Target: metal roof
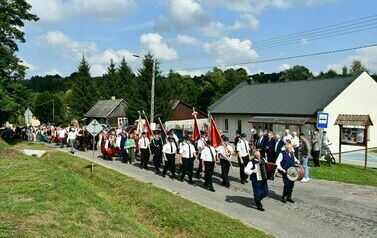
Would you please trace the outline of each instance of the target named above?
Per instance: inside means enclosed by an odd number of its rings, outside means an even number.
[[[241,114],[264,115],[280,115],[311,116],[317,113],[317,111],[323,109],[331,102],[355,80],[359,76],[348,77],[325,79],[319,79],[273,83],[255,84],[250,84],[243,82],[212,105],[209,108],[211,114]]]
[[[113,111],[121,102],[126,102],[122,99],[114,99],[112,100],[101,100],[96,103],[84,116],[84,117],[91,118],[107,118]]]
[[[365,127],[369,126],[373,126],[373,124],[369,115],[353,115],[339,114],[337,118],[334,124],[334,125],[347,126],[361,126]]]

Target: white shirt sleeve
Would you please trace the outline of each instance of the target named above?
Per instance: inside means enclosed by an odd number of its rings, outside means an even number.
[[[278,156],[277,160],[276,161],[277,169],[280,170],[285,171],[281,166],[281,164],[283,157],[282,153],[281,152]]]
[[[249,162],[248,163],[244,170],[244,173],[249,176],[254,172],[252,172],[253,164],[251,161]]]

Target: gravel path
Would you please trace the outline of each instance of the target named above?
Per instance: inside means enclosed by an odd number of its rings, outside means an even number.
[[[266,212],[257,211],[252,201],[250,182],[244,185],[240,184],[238,178],[239,171],[236,166],[231,173],[231,188],[222,187],[219,171],[221,167],[217,166],[214,180],[216,192],[214,193],[203,189],[203,179],[200,181],[196,180],[195,186],[153,174],[151,163],[150,165],[151,170],[142,170],[135,165],[124,164],[119,161],[105,161],[98,157],[93,160],[98,164],[135,178],[141,181],[150,183],[156,186],[178,194],[192,201],[240,220],[245,223],[273,234],[278,237],[308,237],[377,237],[377,187],[360,186],[321,180],[312,180],[308,183],[296,182],[293,197],[297,203],[291,204],[284,204],[279,201],[282,190],[282,182],[279,177],[273,181],[269,181],[270,196],[263,201]],[[88,160],[92,159],[92,151],[86,152],[75,152],[77,156]],[[100,152],[95,152],[95,156],[99,156]]]

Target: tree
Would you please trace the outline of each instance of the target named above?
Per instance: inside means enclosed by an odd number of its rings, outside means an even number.
[[[81,118],[96,102],[99,98],[98,92],[90,75],[90,68],[88,63],[85,57],[83,56],[78,68],[78,73],[76,77],[72,79],[72,97],[70,103],[69,101],[70,112],[73,116],[77,118]]]
[[[107,74],[102,77],[102,81],[103,83],[100,88],[102,89],[101,92],[101,97],[105,99],[109,99],[113,96],[117,97],[115,98],[120,98],[121,90],[120,86],[121,87],[118,73],[117,72],[116,66],[112,58],[111,60],[107,70]]]
[[[18,50],[17,42],[25,43],[25,34],[22,30],[24,25],[24,21],[37,21],[38,17],[35,15],[30,13],[31,5],[24,0],[0,0],[0,71],[0,78],[15,79],[23,79],[25,72],[25,66],[21,65],[21,61],[16,54]]]
[[[56,95],[49,92],[44,92],[36,95],[34,99],[33,107],[32,107],[34,115],[42,122],[45,123],[49,123],[53,122],[58,124],[63,123],[65,119],[64,106],[62,101],[61,98]]]
[[[363,72],[368,70],[362,65],[362,64],[360,60],[354,60],[352,63],[351,69],[350,70],[350,74],[355,75],[361,74]]]
[[[303,66],[296,65],[291,68],[283,72],[280,78],[280,81],[291,81],[306,80],[309,78],[313,77],[313,75],[309,69],[308,69],[304,66]]]
[[[342,69],[342,76],[347,76],[348,74],[348,70],[347,66],[343,66]]]

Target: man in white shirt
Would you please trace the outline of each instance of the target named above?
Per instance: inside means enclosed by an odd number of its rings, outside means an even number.
[[[66,131],[63,127],[61,128],[60,129],[58,135],[59,133],[59,135],[61,146],[62,149],[64,146]]]
[[[240,169],[240,176],[241,184],[243,184],[247,183],[247,176],[244,172],[244,169],[245,167],[248,163],[250,159],[249,156],[250,151],[250,147],[246,139],[246,134],[243,133],[240,138],[240,139],[237,144],[238,157],[238,161]]]
[[[75,128],[71,128],[69,134],[68,132],[67,142],[70,146],[71,147],[70,151],[73,155],[75,152],[75,143],[77,135],[78,132],[77,132]]]
[[[175,163],[175,156],[177,149],[176,145],[174,142],[174,138],[173,138],[171,133],[168,133],[168,138],[167,142],[163,147],[163,155],[165,163],[163,171],[163,177],[166,177],[167,171],[170,170],[172,180],[176,178],[175,171],[176,166]]]
[[[206,141],[208,140],[208,136],[206,134],[202,134],[201,138],[197,141],[198,157],[199,161],[199,165],[196,172],[196,178],[199,179],[200,179],[200,176],[203,169],[202,166],[201,153],[203,149],[204,149],[206,145]]]
[[[215,163],[218,161],[215,148],[211,146],[211,144],[209,140],[208,139],[206,145],[203,149],[201,153],[202,167],[205,173],[205,182],[204,184],[209,191],[215,192],[215,190],[213,187],[212,178],[214,170]]]
[[[218,151],[218,156],[220,160],[221,167],[222,181],[223,179],[222,184],[223,186],[228,187],[230,186],[230,180],[228,174],[229,174],[229,170],[231,166],[231,162],[230,160],[233,153],[233,149],[230,144],[229,146],[228,139],[226,136],[222,135],[222,139],[223,143],[216,148],[217,153]]]
[[[190,137],[186,137],[184,142],[180,149],[179,154],[180,152],[180,163],[183,165],[182,168],[180,180],[182,183],[184,180],[185,175],[187,174],[189,179],[188,183],[190,184],[194,184],[194,181],[192,180],[193,174],[193,167],[194,161],[196,157],[196,151],[194,145],[192,145]]]
[[[292,135],[290,134],[290,130],[289,129],[285,129],[284,134],[283,141],[284,143],[288,140],[292,141]]]
[[[150,142],[148,138],[147,139],[146,134],[147,133],[143,132],[141,137],[138,142],[139,147],[141,152],[141,158],[140,168],[143,169],[148,169],[147,165],[149,161],[150,153]]]
[[[299,142],[300,144],[299,139],[299,137],[298,137],[296,132],[292,132],[292,136],[291,141],[294,152],[296,158],[298,158],[299,144],[300,146]]]

